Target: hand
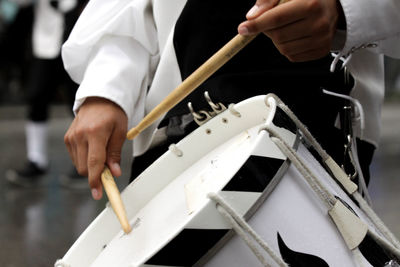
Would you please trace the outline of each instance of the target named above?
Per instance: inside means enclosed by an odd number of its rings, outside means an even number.
[[[107,99],[96,97],[90,97],[85,100],[64,137],[64,141],[74,164],[79,174],[89,177],[89,184],[92,193],[92,197],[97,200],[102,198],[102,190],[101,175],[106,163],[114,177],[119,177],[121,173],[120,163],[122,146],[126,139],[127,127],[127,117],[123,110],[117,105]]]
[[[321,58],[329,54],[341,11],[341,7],[337,0],[291,0],[282,4],[277,6],[279,0],[257,0],[256,4],[246,15],[247,20],[239,25],[238,32],[243,35],[256,34],[262,32],[270,38],[279,51],[291,61],[296,62],[308,61]]]

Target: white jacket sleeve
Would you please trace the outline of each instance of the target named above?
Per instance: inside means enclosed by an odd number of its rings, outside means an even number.
[[[344,46],[341,52],[342,55],[348,55],[358,50],[358,49],[367,48],[373,52],[380,53],[394,57],[400,57],[400,0],[340,0],[345,16],[347,26]]]
[[[78,20],[71,34],[62,49],[62,56],[65,68],[75,82],[80,84],[76,97],[74,108],[75,113],[87,97],[96,96],[106,98],[116,103],[124,110],[128,117],[130,127],[136,123],[143,115],[145,96],[154,60],[157,56],[158,52],[157,36],[151,9],[151,1],[143,0],[91,0],[88,4]]]

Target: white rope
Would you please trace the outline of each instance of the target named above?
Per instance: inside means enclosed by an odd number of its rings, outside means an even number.
[[[380,244],[386,249],[388,250],[398,258],[400,259],[400,250],[396,248],[390,243],[386,240],[369,229],[368,233],[369,233],[372,238]]]
[[[365,213],[378,230],[398,249],[400,249],[400,243],[399,241],[394,235],[387,227],[384,223],[377,215],[374,211],[368,204],[365,200],[361,195],[360,193],[356,192],[352,195],[358,203],[359,203],[360,207]]]
[[[310,145],[314,147],[314,148],[321,157],[323,161],[325,161],[331,157],[327,154],[327,153],[316,140],[312,135],[307,128],[297,117],[283,102],[281,99],[274,94],[268,94],[267,97],[271,97],[275,99],[280,109],[285,112],[285,113],[293,122],[296,126],[301,132],[303,136],[307,139],[307,141]]]
[[[250,238],[240,226],[232,217],[229,213],[218,204],[217,205],[217,209],[225,218],[227,220],[238,235],[247,245],[263,266],[270,267],[270,266],[262,255],[258,250],[255,245]]]
[[[313,189],[326,204],[327,201],[331,202],[330,197],[330,193],[320,184],[318,180],[311,172],[299,157],[298,157],[296,152],[281,138],[278,133],[267,125],[262,128],[262,130],[267,130],[273,137],[271,139],[291,161],[296,167]],[[391,243],[374,233],[369,226],[368,229],[369,234],[380,244],[399,258],[400,258],[400,243],[391,231],[386,226],[376,214],[365,199],[362,196],[359,192],[356,191],[351,194],[359,204],[361,209],[362,209],[374,225]],[[307,129],[281,100],[277,96],[270,94],[278,103],[279,107],[288,115],[306,138],[307,140],[314,148],[323,160],[331,158],[323,149]],[[360,173],[362,173],[359,164],[358,157],[355,157],[357,166],[355,167],[360,168]],[[313,186],[314,182],[318,186]],[[358,250],[357,248],[355,253],[356,255]]]
[[[183,151],[179,149],[176,145],[177,144],[172,144],[168,147],[169,151],[170,151],[178,157],[182,157],[183,155]]]
[[[309,184],[314,191],[326,204],[331,203],[333,197],[324,186],[322,186],[318,180],[309,169],[302,161],[302,159],[298,158],[297,153],[286,143],[282,139],[277,132],[267,126],[266,125],[263,129],[267,130],[272,135],[271,139],[279,148],[286,157],[293,163]],[[368,226],[368,232],[372,238],[376,240],[381,245],[399,258],[400,256],[399,243],[395,237],[368,205],[364,198],[357,191],[353,193],[353,195],[360,205],[360,207],[367,215],[378,230],[393,243],[390,243],[371,230],[370,226]],[[353,253],[359,264],[363,267],[362,261],[359,260],[360,255],[357,254],[358,249],[353,249]]]
[[[294,164],[297,169],[302,175],[311,188],[320,198],[329,210],[333,207],[337,200],[326,188],[303,162],[297,155],[297,154],[283,139],[277,132],[268,126],[261,128],[264,129],[271,135],[271,139],[278,147],[287,158]]]
[[[352,147],[350,150],[352,154],[355,166],[358,176],[358,181],[359,191],[364,197],[369,206],[372,206],[372,200],[369,193],[361,167],[359,161],[359,157],[358,157],[356,141],[354,137],[353,136]]]
[[[341,183],[348,193],[351,194],[357,189],[355,184],[350,180],[348,176],[330,156],[321,146],[316,140],[306,127],[288,107],[274,94],[268,94],[267,97],[274,98],[280,108],[292,121],[300,131],[306,142],[315,149],[315,150],[329,169],[336,180]]]
[[[241,238],[245,241],[248,246],[259,260],[264,266],[270,266],[260,252],[258,251],[256,243],[261,246],[278,265],[282,267],[288,267],[288,266],[281,257],[276,254],[273,250],[253,229],[222,197],[215,193],[209,193],[208,196],[210,199],[217,203],[217,209],[228,221],[239,236]],[[248,238],[251,237],[252,239]]]
[[[235,108],[235,105],[233,104],[229,104],[228,109],[232,115],[236,116],[237,117],[241,117],[240,111],[239,113]]]

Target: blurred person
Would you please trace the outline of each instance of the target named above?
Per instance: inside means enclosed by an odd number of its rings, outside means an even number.
[[[26,124],[26,138],[27,160],[22,169],[10,170],[6,171],[6,179],[13,184],[23,186],[32,186],[36,184],[40,178],[48,171],[49,163],[47,148],[49,107],[55,92],[58,87],[64,87],[68,103],[71,107],[77,87],[77,86],[69,77],[64,70],[60,54],[62,43],[67,37],[82,9],[85,2],[77,2],[77,0],[40,0],[33,1],[34,7],[34,16],[32,32],[32,45],[33,59],[31,64],[27,87],[28,109],[28,120]],[[70,187],[81,187],[87,184],[86,180],[75,172],[67,175],[61,175],[60,180],[61,184]]]
[[[201,109],[208,105],[201,96],[205,90],[209,90],[212,99],[223,104],[236,103],[254,95],[275,92],[306,125],[326,150],[340,165],[343,161],[344,139],[341,130],[335,126],[337,115],[343,106],[338,98],[324,94],[320,87],[351,96],[362,104],[367,115],[364,129],[355,128],[354,133],[358,138],[357,146],[363,170],[367,173],[379,136],[380,110],[383,97],[383,54],[400,57],[400,33],[399,0],[365,0],[361,2],[352,0],[292,0],[276,7],[277,0],[218,1],[204,0],[135,0],[91,0],[63,48],[64,65],[73,79],[80,84],[76,97],[74,108],[76,116],[65,136],[65,142],[75,166],[81,174],[88,176],[93,198],[99,200],[102,196],[101,173],[107,164],[114,176],[121,175],[120,161],[121,149],[126,137],[127,129],[135,125],[163,99],[173,89],[238,32],[242,35],[264,33],[260,35],[183,101],[134,140],[132,172],[137,174],[166,150],[164,146],[150,149],[155,134],[161,133],[160,129],[167,127],[166,133],[180,131],[180,136],[164,136],[166,145],[176,138],[182,138],[187,132],[187,123],[184,116],[189,114],[185,103],[189,101]],[[354,78],[354,83],[346,84],[341,65],[346,66]]]
[[[28,71],[32,56],[31,49],[31,34],[32,30],[25,25],[32,25],[33,17],[33,10],[32,5],[21,5],[10,0],[0,0],[0,18],[1,22],[0,39],[0,103],[8,104],[19,103],[24,101],[23,87],[27,77]]]

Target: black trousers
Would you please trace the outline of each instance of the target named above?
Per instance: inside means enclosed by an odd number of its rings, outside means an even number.
[[[27,87],[28,103],[28,119],[35,122],[45,122],[48,118],[49,110],[49,106],[54,97],[57,92],[61,92],[61,98],[64,98],[72,112],[72,107],[78,85],[72,81],[64,69],[61,58],[60,56],[54,59],[41,59],[35,58],[32,63]]]

